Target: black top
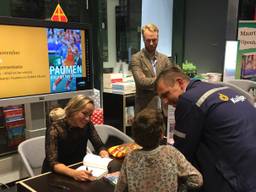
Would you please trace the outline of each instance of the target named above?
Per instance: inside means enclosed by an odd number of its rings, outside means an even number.
[[[43,164],[42,172],[52,171],[54,165],[58,163],[62,163],[66,165],[70,165],[82,161],[84,156],[86,155],[87,143],[88,139],[90,140],[94,147],[97,152],[98,152],[104,148],[103,144],[100,138],[95,129],[94,125],[90,121],[84,128],[72,127],[68,124],[67,119],[63,119],[52,123],[50,127],[46,130],[46,138],[45,145],[46,157]]]

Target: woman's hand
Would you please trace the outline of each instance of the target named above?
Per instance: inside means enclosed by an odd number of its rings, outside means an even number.
[[[96,179],[93,175],[92,177],[92,171],[82,170],[74,170],[73,174],[73,178],[78,181],[93,181]]]
[[[105,150],[101,150],[99,154],[101,157],[109,157],[109,153]]]
[[[78,181],[92,181],[96,179],[93,175],[92,177],[92,171],[86,170],[79,170],[73,169],[61,163],[58,163],[54,165],[54,168],[53,166],[55,172],[60,173],[66,175],[67,175]]]

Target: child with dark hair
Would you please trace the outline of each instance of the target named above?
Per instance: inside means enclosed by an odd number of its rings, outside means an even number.
[[[133,124],[133,132],[136,143],[140,145],[143,149],[136,150],[127,155],[124,160],[117,185],[114,192],[121,192],[125,191],[134,192],[174,192],[186,189],[197,188],[201,186],[203,182],[202,177],[195,167],[192,166],[178,150],[171,146],[163,145],[158,145],[163,135],[163,119],[162,115],[159,111],[152,109],[145,109],[138,113]],[[182,185],[178,185],[178,180],[181,181]]]

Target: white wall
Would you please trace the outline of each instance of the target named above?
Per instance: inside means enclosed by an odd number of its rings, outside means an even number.
[[[116,21],[115,8],[118,4],[119,6],[119,0],[106,0],[107,2],[107,25],[108,43],[108,62],[104,62],[103,64],[104,68],[110,68],[115,66],[116,62]]]
[[[224,64],[223,81],[226,81],[235,79],[236,68],[237,60],[237,55],[238,41],[226,41],[225,54]]]
[[[173,0],[142,0],[142,26],[146,24],[153,23],[158,26],[160,32],[159,35],[159,41],[157,50],[162,53],[166,54],[167,56],[171,56],[172,54],[172,32],[173,12]],[[142,37],[141,40],[141,48],[144,47],[144,43]]]
[[[160,35],[158,47],[158,51],[162,52],[168,56],[171,56],[172,52],[172,28],[173,0],[142,0],[142,25],[149,23],[154,23],[159,27],[160,31]],[[110,68],[115,66],[116,62],[116,25],[115,6],[119,6],[119,0],[107,0],[107,19],[108,41],[108,62],[103,63],[104,68]],[[144,47],[143,39],[141,42],[141,48]]]

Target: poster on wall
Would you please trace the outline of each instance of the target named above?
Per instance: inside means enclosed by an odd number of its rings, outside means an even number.
[[[239,21],[238,32],[238,46],[236,74],[236,78],[240,79],[256,79],[256,21]]]

